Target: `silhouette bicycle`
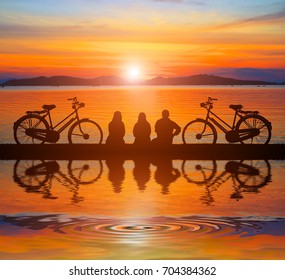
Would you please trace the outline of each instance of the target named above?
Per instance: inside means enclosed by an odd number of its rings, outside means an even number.
[[[258,111],[242,111],[243,105],[232,105],[228,106],[235,111],[232,125],[228,124],[212,111],[215,98],[208,97],[207,101],[200,104],[201,107],[207,109],[207,114],[205,119],[201,118],[198,118],[188,123],[183,129],[182,138],[184,144],[206,143],[211,144],[215,144],[218,136],[215,126],[219,128],[225,135],[226,140],[230,143],[234,143],[239,142],[243,144],[268,144],[271,138],[271,134],[272,128],[271,124],[267,119],[260,115]]]
[[[95,122],[87,118],[80,119],[78,112],[79,109],[85,106],[85,104],[78,101],[76,97],[67,100],[72,101],[72,106],[73,112],[71,113],[57,124],[53,127],[50,111],[56,107],[56,105],[44,105],[41,107],[45,110],[39,111],[27,111],[25,115],[19,119],[14,124],[14,138],[17,144],[43,144],[46,142],[55,143],[59,141],[61,132],[63,132],[66,128],[70,126],[68,133],[68,140],[70,144],[79,143],[84,143],[101,144],[103,137],[103,133],[101,127]]]

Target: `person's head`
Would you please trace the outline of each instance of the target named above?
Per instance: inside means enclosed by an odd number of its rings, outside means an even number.
[[[146,114],[142,112],[141,112],[138,117],[138,121],[146,121]]]
[[[168,118],[169,116],[170,115],[168,110],[163,110],[162,113],[162,117],[164,118]]]
[[[117,112],[114,112],[113,120],[120,121],[122,120],[122,115],[120,111],[115,111]]]

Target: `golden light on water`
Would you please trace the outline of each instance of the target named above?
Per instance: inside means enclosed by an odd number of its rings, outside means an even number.
[[[260,160],[255,162],[242,162],[258,172],[258,176],[234,173],[227,168],[229,161],[205,161],[173,159],[149,156],[140,158],[113,158],[98,160],[60,160],[56,162],[25,160],[1,162],[0,191],[0,203],[1,215],[0,219],[1,259],[123,259],[284,259],[284,210],[283,179],[284,162]],[[87,105],[78,112],[81,118],[87,117],[99,123],[104,133],[104,143],[108,133],[108,125],[115,111],[121,111],[126,130],[125,140],[129,145],[134,142],[133,127],[137,121],[139,112],[145,112],[152,129],[151,138],[156,137],[154,127],[163,109],[170,109],[170,118],[183,128],[187,122],[197,117],[205,118],[205,110],[198,105],[210,96],[217,98],[213,110],[230,124],[233,119],[233,113],[228,104],[243,104],[246,110],[258,110],[271,121],[275,130],[272,141],[281,142],[284,138],[284,121],[281,117],[284,106],[284,89],[275,87],[175,87],[137,86],[115,87],[61,87],[38,89],[1,89],[2,102],[1,123],[3,142],[13,143],[12,123],[27,110],[39,110],[43,104],[57,104],[52,113],[52,119],[55,124],[72,111],[68,98],[75,96]],[[29,172],[50,163],[58,167],[52,170],[46,169],[46,173],[33,173]],[[67,143],[66,133],[61,136],[60,143]],[[176,144],[181,144],[181,134],[174,138]],[[145,74],[147,68],[141,60],[139,64]],[[218,142],[223,143],[225,137],[220,132]],[[126,73],[130,69],[126,66],[120,73]]]

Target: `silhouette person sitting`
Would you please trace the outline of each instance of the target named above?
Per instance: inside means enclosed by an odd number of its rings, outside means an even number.
[[[157,138],[153,139],[153,143],[157,144],[168,145],[172,144],[173,138],[174,136],[178,135],[181,131],[181,130],[180,126],[173,121],[169,119],[169,111],[167,110],[163,110],[162,113],[162,118],[157,121],[155,125],[155,131],[157,134]]]
[[[121,112],[117,111],[114,114],[112,121],[110,122],[108,126],[109,134],[106,140],[106,144],[111,145],[121,145],[125,143],[123,137],[124,139],[125,131],[125,126],[123,122],[122,121],[122,116]]]
[[[133,129],[133,134],[135,138],[134,144],[141,146],[149,144],[150,142],[151,127],[149,123],[146,119],[146,117],[145,113],[141,112],[138,117],[138,120]]]

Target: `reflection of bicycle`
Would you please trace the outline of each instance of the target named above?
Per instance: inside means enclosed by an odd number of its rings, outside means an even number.
[[[68,164],[68,171],[69,175],[75,182],[79,184],[86,185],[91,184],[95,182],[101,177],[103,170],[103,165],[101,160],[70,160]]]
[[[69,176],[60,170],[60,165],[55,161],[31,160],[17,160],[14,166],[14,180],[19,186],[24,188],[29,193],[42,193],[44,198],[56,198],[51,195],[52,180],[55,179],[62,185],[68,188],[73,194],[72,202],[76,203],[82,200],[78,195],[79,185],[95,183],[101,176],[103,171],[103,166],[101,160],[89,161],[70,161],[67,167]]]
[[[245,111],[241,110],[243,106],[241,105],[232,105],[228,106],[235,111],[233,123],[231,126],[219,117],[212,111],[213,105],[214,98],[208,97],[208,101],[200,104],[201,107],[207,109],[207,114],[205,119],[199,118],[188,123],[183,130],[182,137],[184,144],[197,143],[203,143],[214,144],[217,140],[217,132],[215,126],[219,128],[225,135],[226,140],[230,143],[241,142],[239,143],[254,144],[266,144],[270,142],[272,126],[270,122],[265,118],[259,115],[259,111]],[[237,116],[239,119],[237,122]]]
[[[182,172],[185,179],[190,183],[194,183],[198,185],[204,185],[208,182],[212,180],[215,175],[217,170],[217,166],[216,161],[212,160],[202,161],[204,160],[198,161],[188,160],[184,160],[182,164]]]
[[[41,107],[45,110],[39,111],[26,111],[27,114],[19,119],[14,124],[14,138],[17,144],[42,144],[46,142],[55,143],[60,139],[60,133],[70,126],[68,133],[68,140],[70,144],[77,143],[88,143],[101,144],[103,137],[103,133],[101,127],[95,122],[87,118],[81,119],[79,117],[78,110],[86,105],[77,101],[77,97],[71,99],[67,99],[72,101],[72,106],[73,112],[53,127],[50,111],[57,107],[54,105],[44,105]]]
[[[49,182],[50,174],[57,172],[59,169],[59,164],[55,161],[50,161],[46,162],[41,160],[17,160],[14,166],[14,173],[13,177],[15,182],[21,187],[24,188],[27,193],[39,193],[43,195],[43,198],[50,199],[55,199],[58,197],[54,197],[51,192],[51,185]]]
[[[225,170],[217,176],[217,165],[216,161],[195,161],[185,160],[182,164],[182,171],[184,178],[189,182],[201,186],[205,186],[206,193],[202,198],[203,203],[210,205],[215,201],[212,194],[215,191],[228,180],[232,179],[234,191],[230,198],[239,199],[243,198],[241,194],[242,192],[251,193],[258,193],[260,188],[266,186],[271,180],[271,167],[269,162],[265,160],[253,160],[231,161],[227,162],[225,166]]]

